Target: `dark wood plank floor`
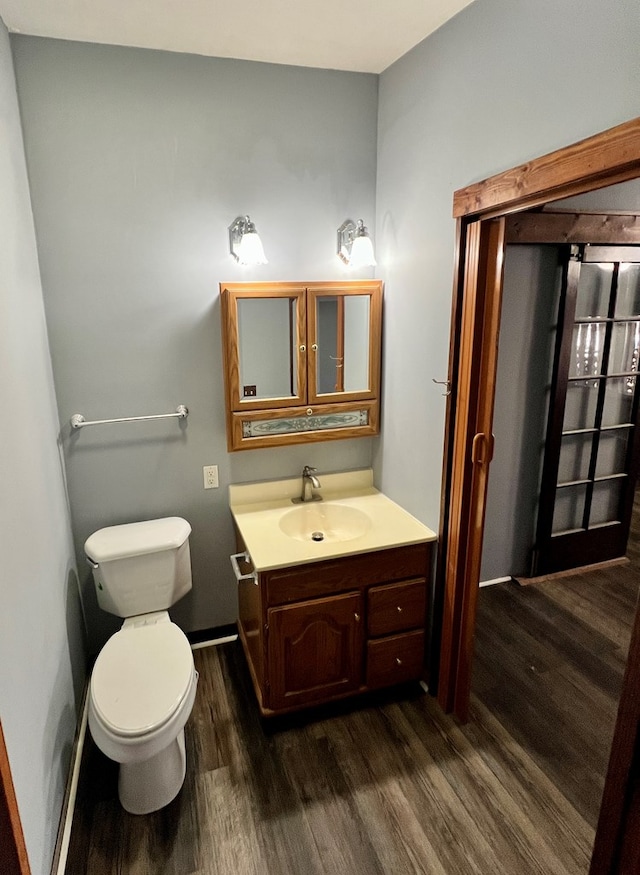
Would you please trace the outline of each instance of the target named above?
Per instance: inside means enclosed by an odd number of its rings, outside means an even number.
[[[188,776],[180,796],[163,811],[141,818],[124,813],[117,802],[117,767],[98,752],[90,739],[85,747],[66,875],[293,875],[407,873],[502,875],[585,875],[588,867],[638,588],[638,556],[628,565],[525,588],[507,583],[481,591],[471,721],[463,727],[441,713],[432,698],[416,686],[271,723],[260,721],[241,649],[237,643],[199,650],[194,653],[201,676],[196,705],[187,729]]]

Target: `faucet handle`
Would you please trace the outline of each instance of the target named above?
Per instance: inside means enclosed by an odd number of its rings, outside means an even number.
[[[303,477],[308,476],[317,472],[317,468],[311,466],[305,465],[303,469],[302,475]]]

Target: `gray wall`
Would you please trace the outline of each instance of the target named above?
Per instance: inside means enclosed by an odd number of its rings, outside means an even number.
[[[84,681],[84,660],[78,592],[62,463],[57,444],[58,423],[33,224],[8,34],[0,19],[0,293],[0,407],[5,418],[0,431],[0,553],[3,562],[0,586],[0,713],[33,875],[49,873],[76,723],[77,705]]]
[[[477,0],[380,76],[379,101],[376,247],[380,274],[385,280],[385,346],[382,438],[374,460],[380,487],[435,529],[439,516],[443,430],[445,402],[430,378],[444,379],[447,371],[455,225],[451,217],[452,192],[490,175],[640,115],[640,10],[636,0],[604,4],[599,0],[523,0]]]
[[[183,515],[192,525],[193,590],[172,613],[187,631],[235,621],[236,594],[228,557],[234,546],[226,489],[229,483],[296,474],[307,463],[323,471],[370,465],[372,438],[227,455],[224,418],[218,282],[249,280],[331,280],[348,276],[334,252],[336,228],[349,216],[373,216],[375,204],[377,76],[316,70],[15,36],[13,45],[60,418],[64,425],[75,411],[90,419],[169,412],[182,402],[192,411],[185,427],[173,421],[90,428],[71,435],[66,424],[62,431],[78,558],[92,647],[98,647],[118,622],[99,612],[81,552],[84,539],[97,527],[169,514]],[[270,264],[262,268],[241,268],[227,254],[227,227],[238,214],[249,213],[261,235]],[[220,490],[203,491],[202,465],[219,464]]]
[[[490,473],[480,580],[487,581],[507,576],[529,575],[531,556],[534,541],[548,406],[548,389],[550,382],[560,284],[559,251],[555,246],[507,246],[505,259],[503,296],[494,418],[495,451]]]

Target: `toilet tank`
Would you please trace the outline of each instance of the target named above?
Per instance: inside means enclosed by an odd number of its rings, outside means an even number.
[[[171,517],[108,527],[98,530],[87,539],[84,546],[85,553],[92,567],[98,602],[103,610],[124,618],[167,609],[185,595],[192,587],[189,541],[191,527],[187,521],[178,517]]]

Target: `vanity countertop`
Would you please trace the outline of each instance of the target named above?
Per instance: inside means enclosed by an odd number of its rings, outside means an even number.
[[[436,540],[436,534],[397,504],[373,487],[373,473],[370,469],[334,474],[317,474],[322,487],[318,491],[323,501],[294,505],[291,500],[301,493],[301,477],[256,483],[233,485],[229,487],[230,507],[237,527],[249,553],[255,570],[261,571]],[[314,523],[313,528],[323,529],[323,520],[327,520],[327,538],[316,542],[305,529],[306,518]],[[336,523],[333,538],[330,525],[335,519]]]

